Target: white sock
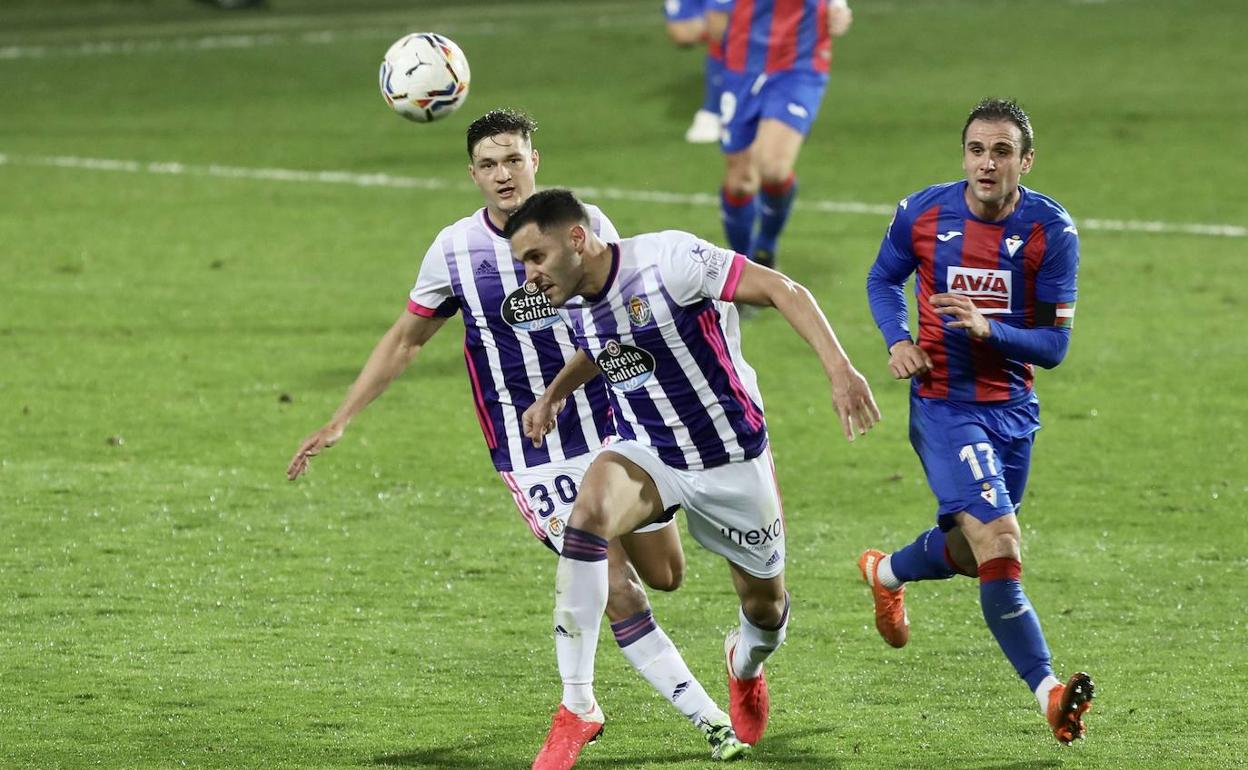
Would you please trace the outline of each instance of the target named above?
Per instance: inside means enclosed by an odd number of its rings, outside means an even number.
[[[611,625],[623,655],[654,689],[695,725],[714,721],[723,714],[691,672],[676,647],[662,629],[654,622],[650,612],[646,611]]]
[[[879,561],[876,577],[881,585],[888,590],[896,591],[905,584],[897,578],[891,567],[891,553]]]
[[[1034,692],[1039,703],[1042,714],[1047,714],[1047,711],[1050,693],[1054,687],[1062,684],[1055,676],[1049,675],[1038,685]]]
[[[607,560],[583,561],[561,556],[557,563],[554,620],[555,649],[560,675],[564,686],[563,705],[575,714],[588,714],[594,709],[595,703],[592,686],[594,675],[594,659],[599,633],[599,625],[607,603],[608,583]]]
[[[761,671],[764,662],[782,643],[786,635],[788,619],[788,599],[786,594],[786,603],[780,627],[776,629],[766,629],[758,627],[748,619],[743,610],[739,608],[739,614],[741,634],[733,656],[733,673],[739,678],[747,679],[757,677]]]

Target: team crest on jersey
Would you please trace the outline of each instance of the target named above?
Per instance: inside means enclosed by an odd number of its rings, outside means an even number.
[[[634,296],[629,299],[627,309],[630,322],[633,326],[642,327],[649,323],[652,318],[652,313],[650,305],[644,297],[638,296]]]
[[[550,535],[557,537],[561,536],[564,530],[564,524],[562,520],[556,517],[552,517],[548,523],[548,530]]]
[[[594,360],[612,387],[620,391],[630,391],[642,387],[653,374],[656,368],[656,359],[648,351],[628,344],[622,344],[615,340],[610,340]]]
[[[527,282],[503,298],[499,313],[509,325],[525,331],[535,331],[548,328],[559,322],[558,314],[533,282]]]
[[[1023,239],[1017,235],[1010,235],[1005,241],[1005,245],[1008,252],[1012,258],[1018,250],[1023,244]]]
[[[949,266],[947,270],[946,283],[947,291],[970,297],[979,311],[985,315],[1006,313],[1010,312],[1012,296],[1012,275],[1011,271],[958,266]]]

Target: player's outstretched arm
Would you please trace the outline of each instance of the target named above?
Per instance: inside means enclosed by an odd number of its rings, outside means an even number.
[[[304,439],[290,461],[287,471],[288,480],[294,481],[308,469],[311,458],[338,442],[353,417],[384,392],[393,380],[408,367],[419,351],[445,322],[445,318],[428,318],[405,311],[377,344],[340,406],[328,423]]]
[[[845,437],[852,442],[856,433],[864,434],[882,417],[867,381],[853,366],[821,309],[807,289],[780,273],[746,261],[733,299],[747,304],[774,307],[815,351],[832,386],[833,399]]]
[[[557,416],[566,403],[566,398],[578,388],[591,380],[600,373],[598,366],[583,350],[578,350],[549,384],[546,389],[522,415],[522,424],[525,435],[531,439],[535,447],[541,447],[545,435],[554,428]]]

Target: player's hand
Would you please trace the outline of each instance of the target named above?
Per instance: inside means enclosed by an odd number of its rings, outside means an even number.
[[[827,21],[829,34],[833,37],[841,37],[848,31],[852,23],[853,12],[843,0],[829,0]]]
[[[929,301],[935,311],[939,314],[954,318],[945,324],[947,328],[964,328],[973,339],[985,339],[991,336],[991,328],[986,317],[978,310],[972,299],[964,295],[952,293],[938,293],[930,296]]]
[[[344,432],[341,427],[327,425],[306,437],[289,463],[286,474],[289,481],[293,481],[306,472],[309,466],[310,459],[318,454],[324,449],[334,446],[341,438]]]
[[[832,384],[834,406],[839,416],[843,433],[850,442],[854,441],[856,432],[863,435],[877,422],[881,419],[881,414],[866,379],[852,366],[848,366],[844,373],[833,377]]]
[[[933,363],[927,352],[910,340],[903,340],[891,346],[888,366],[895,379],[906,379],[927,373],[932,369]]]
[[[566,404],[566,399],[560,399],[552,405],[545,397],[540,397],[522,414],[522,423],[524,434],[530,438],[535,447],[542,447],[544,436],[555,428],[557,417]]]

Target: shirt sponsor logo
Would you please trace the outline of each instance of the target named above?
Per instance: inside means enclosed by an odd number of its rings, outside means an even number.
[[[610,340],[595,359],[597,364],[612,387],[620,391],[630,391],[642,387],[655,371],[656,363],[654,356],[644,349]]]
[[[536,331],[548,328],[560,322],[556,311],[549,303],[544,294],[539,291],[534,283],[527,282],[504,298],[500,308],[500,316],[510,325],[525,331]]]
[[[971,298],[980,312],[986,315],[1010,312],[1012,293],[1012,273],[1008,271],[957,266],[949,266],[947,270],[946,283],[948,292],[965,295]]]
[[[646,299],[640,296],[634,296],[629,299],[627,310],[630,322],[633,326],[642,327],[649,323],[652,317],[651,307]]]

